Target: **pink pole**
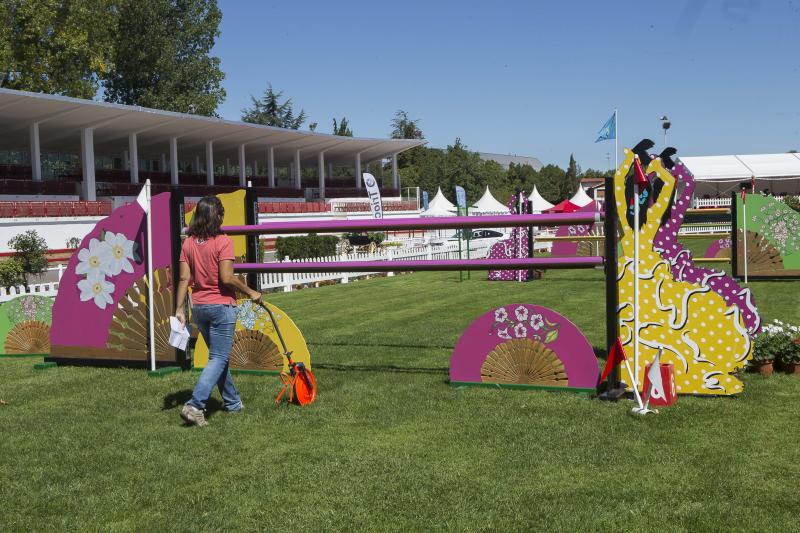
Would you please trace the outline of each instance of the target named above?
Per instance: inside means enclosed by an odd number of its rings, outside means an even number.
[[[221,231],[229,235],[278,234],[321,232],[376,231],[397,230],[504,227],[521,226],[583,225],[598,222],[603,218],[599,212],[576,212],[566,213],[485,216],[471,217],[411,218],[343,220],[280,222],[241,226],[224,226]]]
[[[234,271],[248,273],[309,273],[354,272],[411,271],[444,271],[510,269],[564,269],[601,267],[605,261],[601,256],[582,257],[487,259],[455,260],[412,260],[337,262],[291,262],[269,263],[248,263],[234,264]]]

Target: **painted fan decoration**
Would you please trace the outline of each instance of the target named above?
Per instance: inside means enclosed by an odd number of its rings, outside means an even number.
[[[50,354],[50,335],[53,300],[47,297],[36,295],[25,295],[13,299],[0,305],[0,353],[19,355],[33,355]]]
[[[252,330],[240,330],[235,333],[232,348],[230,354],[230,362],[231,368],[249,370],[263,370],[280,372],[283,367],[283,356],[279,348],[270,338],[258,331]]]
[[[5,353],[12,354],[47,354],[50,350],[50,326],[44,322],[33,320],[22,322],[14,326],[8,334],[5,341]]]
[[[578,389],[587,392],[595,390],[599,376],[599,367],[591,345],[577,326],[552,309],[530,304],[511,304],[496,308],[479,317],[465,330],[455,347],[450,362],[450,384],[459,385],[491,384],[499,386]]]
[[[248,299],[238,300],[238,313],[230,359],[230,369],[235,370],[270,372],[288,371],[288,363],[283,355],[277,334],[265,310]],[[274,305],[267,303],[273,313],[295,362],[304,362],[307,367],[311,369],[311,357],[301,331],[286,313]],[[204,368],[208,361],[208,347],[202,335],[199,335],[195,346],[193,362],[194,368]]]
[[[496,383],[542,385],[551,386],[567,386],[568,382],[563,363],[552,350],[548,349],[542,342],[525,338],[507,341],[499,345],[489,353],[481,368],[481,382]]]

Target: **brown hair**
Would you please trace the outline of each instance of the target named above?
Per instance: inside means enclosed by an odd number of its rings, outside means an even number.
[[[210,195],[202,198],[196,206],[194,214],[188,229],[187,234],[196,238],[205,239],[214,237],[220,233],[220,228],[222,224],[224,216],[224,206],[217,196]]]

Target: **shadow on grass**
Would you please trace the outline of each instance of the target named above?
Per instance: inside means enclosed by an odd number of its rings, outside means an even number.
[[[326,364],[317,364],[313,365],[315,369],[320,369],[342,371],[388,372],[405,373],[430,374],[436,374],[445,373],[450,370],[446,367],[403,367],[392,365],[350,365],[334,364],[330,363]]]
[[[325,341],[313,341],[307,340],[306,344],[310,346],[324,346],[347,347],[362,347],[385,348],[405,348],[428,349],[442,349],[453,350],[453,345],[422,345],[414,344],[388,343],[361,343],[347,342]]]
[[[191,399],[193,390],[188,389],[178,391],[169,394],[164,397],[162,410],[171,410],[181,407]],[[223,407],[221,402],[217,399],[212,397],[206,402],[206,408],[207,418],[209,418],[213,412],[222,410]]]

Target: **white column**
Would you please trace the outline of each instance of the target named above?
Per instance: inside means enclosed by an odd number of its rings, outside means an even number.
[[[239,176],[239,187],[246,187],[246,171],[245,148],[245,144],[240,144],[238,154]]]
[[[361,152],[356,153],[355,162],[355,184],[357,189],[361,189],[362,185],[361,170]]]
[[[161,157],[159,171],[162,172],[166,172],[167,168],[167,165],[166,154],[162,152]]]
[[[272,188],[276,187],[275,170],[274,151],[274,147],[268,147],[268,159],[267,163],[268,171],[268,186]]]
[[[394,189],[399,189],[400,185],[399,178],[398,165],[397,158],[398,154],[396,153],[392,155],[391,163],[392,179],[392,185]]]
[[[93,139],[93,128],[86,128],[81,130],[81,154],[82,176],[81,193],[82,199],[89,201],[96,201],[96,195],[95,168]]]
[[[171,137],[170,140],[170,165],[171,185],[178,185],[178,174],[179,176],[178,167],[177,142],[177,137]]]
[[[295,188],[299,189],[302,188],[301,164],[300,157],[300,150],[296,150],[294,156],[295,178]]]
[[[42,181],[41,157],[39,131],[39,122],[35,122],[30,125],[30,161],[32,172],[32,177],[33,181]]]
[[[213,141],[210,140],[206,142],[206,169],[207,185],[212,186],[214,185],[214,170],[213,147]]]
[[[324,151],[320,151],[318,155],[318,164],[319,194],[321,199],[325,199],[325,172]]]
[[[228,158],[226,158],[225,169],[225,175],[227,176],[231,174],[230,159]]]
[[[130,180],[132,184],[139,184],[139,163],[138,150],[137,133],[130,133],[128,137],[129,145],[128,152],[129,150],[129,162]]]
[[[192,171],[196,174],[200,172],[200,156],[196,154],[194,165]]]

